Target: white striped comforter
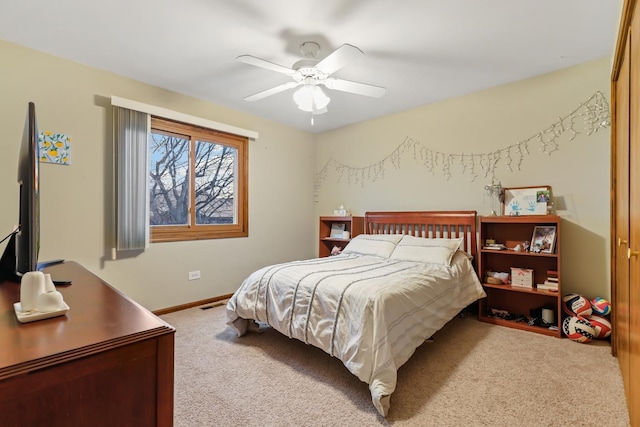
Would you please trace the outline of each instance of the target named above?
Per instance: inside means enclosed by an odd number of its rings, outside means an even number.
[[[227,305],[227,322],[242,337],[256,322],[264,322],[287,336],[315,346],[340,359],[351,372],[369,385],[374,405],[381,415],[386,416],[390,405],[390,396],[396,388],[397,369],[407,361],[417,347],[454,317],[464,308],[485,294],[468,258],[463,252],[457,252],[451,267],[417,262],[391,260],[374,256],[350,254],[292,262],[265,267],[251,274],[234,294]]]

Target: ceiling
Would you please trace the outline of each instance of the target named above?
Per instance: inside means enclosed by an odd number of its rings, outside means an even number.
[[[362,0],[111,0],[107,2],[79,0],[0,0],[0,39],[121,75],[310,132],[317,133],[511,82],[612,55],[615,44],[622,0]],[[246,102],[245,97],[289,81],[289,76],[236,61],[237,55],[248,54],[288,67],[302,58],[298,47],[305,41],[313,41],[321,45],[320,60],[344,43],[357,46],[365,54],[334,73],[333,77],[386,87],[386,92],[380,99],[325,89],[331,100],[326,114],[316,116],[312,126],[311,114],[298,109],[292,99],[292,89],[255,102]],[[127,97],[126,92],[112,95]]]

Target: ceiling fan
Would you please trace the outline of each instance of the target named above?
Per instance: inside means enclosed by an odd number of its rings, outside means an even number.
[[[321,46],[314,42],[308,41],[300,44],[300,51],[305,58],[298,61],[290,68],[250,55],[241,55],[236,58],[240,62],[278,72],[291,77],[294,80],[243,98],[251,102],[260,100],[272,95],[301,86],[293,95],[294,100],[300,109],[316,115],[326,113],[330,99],[321,89],[322,84],[329,89],[373,97],[381,97],[387,90],[383,87],[330,77],[335,72],[344,67],[349,62],[364,54],[360,49],[350,44],[344,44],[320,61],[316,58]]]

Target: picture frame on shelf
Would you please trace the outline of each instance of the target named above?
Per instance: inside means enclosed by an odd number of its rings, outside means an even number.
[[[503,215],[508,216],[543,215],[549,214],[549,208],[551,201],[551,186],[535,186],[533,187],[524,187],[504,188]]]
[[[550,226],[547,225],[543,226],[535,226],[532,237],[530,247],[530,252],[539,253],[554,253],[556,237],[556,226]]]
[[[332,223],[331,226],[330,237],[332,238],[341,239],[343,238],[346,227],[345,223]]]

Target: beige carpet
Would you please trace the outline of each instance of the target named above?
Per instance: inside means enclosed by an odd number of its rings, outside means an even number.
[[[482,323],[472,317],[456,318],[435,335],[435,342],[423,344],[399,371],[398,386],[391,399],[391,409],[386,419],[378,415],[371,402],[367,385],[348,372],[339,360],[315,348],[288,338],[269,328],[262,334],[252,334],[239,338],[225,324],[224,305],[205,310],[194,308],[161,316],[176,328],[175,365],[175,427],[220,426],[386,426],[581,426],[604,425],[610,427],[629,426],[620,368],[606,340],[585,344]]]

